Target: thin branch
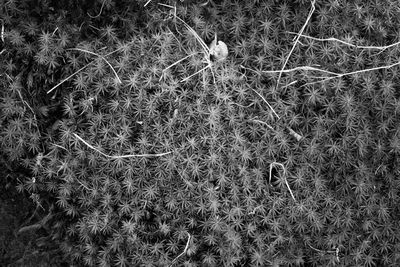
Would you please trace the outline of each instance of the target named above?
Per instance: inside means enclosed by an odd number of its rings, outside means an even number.
[[[74,132],[74,136],[79,140],[85,144],[87,146],[93,150],[94,150],[100,154],[108,158],[117,159],[125,158],[140,157],[157,157],[166,155],[171,153],[173,152],[169,152],[154,154],[141,154],[123,155],[116,155],[118,156],[113,155],[109,155],[105,153],[102,152],[93,146],[91,145],[78,135],[75,133]]]
[[[177,19],[183,23],[185,27],[189,30],[189,32],[193,34],[197,41],[199,42],[203,49],[206,55],[209,55],[210,51],[209,47],[208,47],[202,39],[196,32],[193,28],[189,26],[186,22],[177,16],[176,17]]]
[[[68,150],[62,146],[61,146],[57,144],[53,143],[52,145],[53,145],[64,150],[68,152]]]
[[[284,89],[292,85],[297,83],[299,81],[296,80],[282,87],[282,89]]]
[[[72,74],[66,78],[64,79],[55,86],[48,91],[47,90],[47,94],[51,93],[54,90],[59,86],[70,79],[71,78],[83,70],[91,64],[93,63],[91,62],[89,63]],[[103,57],[104,61],[106,59],[104,58],[115,53],[124,48],[119,48],[109,53],[104,56]],[[134,41],[130,42],[127,44],[131,43],[135,43],[133,42]],[[90,53],[92,52],[86,51]],[[81,49],[78,50],[82,51]],[[109,64],[107,61],[106,62]],[[111,68],[113,69],[112,66]],[[117,77],[119,80],[118,76]],[[96,53],[95,55],[97,55]]]
[[[189,32],[193,34],[195,38],[200,44],[204,51],[203,50],[206,59],[207,61],[207,66],[198,71],[194,74],[193,74],[186,78],[181,81],[182,82],[186,81],[192,77],[205,70],[208,68],[210,68],[213,78],[214,84],[215,82],[215,76],[212,67],[212,63],[210,60],[210,49],[205,43],[203,39],[197,34],[195,30],[191,27],[183,20],[177,16],[175,14],[175,18],[182,22],[185,27],[189,30]],[[215,41],[217,37],[215,33]]]
[[[307,83],[301,86],[303,86],[310,85],[327,81],[333,79],[356,74],[361,73],[378,70],[383,69],[387,69],[392,68],[398,65],[400,65],[400,61],[389,65],[377,67],[366,69],[339,74],[340,73],[336,73],[334,77],[320,77],[323,79],[315,82],[313,82]]]
[[[209,66],[208,64],[207,66],[201,69],[193,74],[192,74],[189,76],[180,81],[180,82],[184,82],[188,80],[192,77],[202,72],[202,71],[208,69],[206,68],[211,68],[210,64]]]
[[[314,250],[321,253],[334,253],[336,254],[336,258],[340,263],[339,254],[339,247],[338,247],[334,250],[320,250],[312,246],[307,242],[306,243],[307,245]]]
[[[188,232],[187,235],[188,233],[188,238],[184,251],[175,258],[172,262],[170,266],[171,267],[173,266],[177,259],[186,253],[189,246],[190,238],[191,240],[191,236]]]
[[[2,42],[4,43],[4,29],[5,31],[4,25],[4,21],[2,20],[1,34],[0,37]]]
[[[315,10],[315,0],[312,0],[311,3],[312,6],[306,21],[299,32],[298,36],[296,38],[293,46],[289,53],[289,55],[287,56],[283,66],[282,67],[281,72],[279,72],[279,75],[277,81],[276,87],[278,87],[283,72],[289,59],[295,48],[306,26],[311,18],[311,17]]]
[[[291,196],[296,203],[296,200],[292,191],[287,181],[286,177],[284,177],[285,183],[291,195]]]
[[[233,102],[231,103],[234,105],[236,105],[243,108],[247,108],[253,105],[254,105],[254,103],[250,103],[250,104],[246,106]]]
[[[195,38],[200,44],[203,50],[206,59],[208,63],[206,67],[205,67],[193,74],[188,77],[184,78],[181,82],[184,82],[188,80],[192,77],[200,73],[208,68],[210,68],[211,72],[213,76],[214,82],[215,84],[215,76],[212,69],[212,64],[210,60],[209,61],[210,53],[210,48],[206,45],[204,41],[196,32],[193,28],[189,26],[186,22],[176,15],[176,9],[174,13],[174,18],[175,20],[179,20],[184,26]],[[171,65],[164,69],[164,71],[179,63],[187,58],[196,54],[198,53],[192,53],[192,54],[185,57],[177,61]],[[175,8],[173,7],[162,3],[158,3],[159,5],[170,8]],[[162,77],[161,75],[160,79],[160,81]]]
[[[252,119],[254,120],[250,120],[254,122],[260,123],[268,127],[269,129],[274,130],[273,127],[270,126],[270,125],[263,121],[255,119]]]
[[[301,70],[312,71],[316,71],[325,73],[333,75],[339,75],[341,74],[337,73],[321,69],[315,68],[316,67],[306,66],[300,66],[291,69],[281,70],[277,70],[261,71],[264,73],[288,73],[297,71]]]
[[[269,184],[271,184],[272,170],[272,168],[276,166],[280,166],[283,169],[284,173],[284,180],[287,187],[291,195],[291,196],[296,203],[296,200],[292,191],[287,181],[286,176],[286,169],[283,164],[275,162],[274,162],[270,164],[269,175]]]
[[[272,168],[276,166],[276,165],[281,167],[284,171],[285,173],[286,171],[286,170],[283,164],[275,162],[274,162],[270,164],[269,173],[269,184],[271,184],[272,172]]]
[[[105,57],[96,53],[83,49],[77,48],[72,48],[69,50],[74,50],[83,52],[91,54],[99,57],[105,61],[110,67],[114,73],[115,77],[116,76],[118,83],[122,83],[120,78],[119,77],[117,73],[111,64],[107,61]]]
[[[17,234],[21,234],[28,231],[35,231],[43,227],[47,228],[46,227],[47,222],[52,219],[54,215],[53,216],[52,209],[53,211],[52,207],[49,211],[49,213],[38,222],[34,224],[27,226],[22,227],[19,229]]]
[[[36,114],[32,108],[27,101],[25,101],[20,90],[17,90],[17,92],[23,104],[27,106],[31,112],[32,112],[35,124],[36,125],[34,125],[37,129],[40,136],[40,129],[39,131],[38,121],[36,115]],[[14,81],[7,73],[5,74],[7,78],[11,80],[13,83]]]
[[[257,90],[252,89],[255,93],[263,99],[263,100],[273,112],[275,116],[279,119],[281,118],[279,116],[268,102],[261,94],[256,91]]]
[[[312,40],[324,42],[329,41],[339,42],[339,43],[352,47],[360,49],[383,50],[381,51],[388,49],[392,47],[398,46],[400,43],[400,42],[397,42],[389,45],[383,46],[367,46],[352,44],[348,42],[336,38],[330,37],[332,38],[318,38],[301,34],[292,32],[287,32],[290,34],[294,34],[304,38],[310,39]]]
[[[86,189],[86,190],[91,191],[93,190],[91,190],[85,185],[77,178],[76,179],[80,185]]]
[[[383,69],[387,69],[392,68],[398,65],[400,65],[400,61],[395,63],[388,65],[377,67],[366,69],[359,70],[345,73],[338,73],[325,70],[312,67],[308,66],[301,66],[290,69],[283,70],[282,73],[288,73],[302,70],[311,71],[315,71],[325,73],[332,75],[334,75],[331,77],[314,77],[321,79],[321,80],[314,82],[307,83],[301,86],[303,86],[324,82],[333,79],[356,74],[366,72],[378,70]],[[278,73],[282,71],[275,70],[271,70],[269,71],[261,71],[264,73]],[[257,72],[256,71],[246,67],[242,66],[241,67],[255,72]]]
[[[32,231],[36,231],[42,228],[42,224],[38,223],[31,225],[22,227],[19,229],[17,234],[21,234],[25,232]]]
[[[106,1],[107,0],[103,0],[103,1],[100,11],[97,15],[93,16],[92,16],[88,13],[87,13],[90,18],[96,18],[100,16],[101,14]]]
[[[62,84],[67,81],[80,72],[90,65],[92,63],[90,63],[86,65],[75,72],[66,78],[64,79],[52,88],[51,89],[47,91],[47,94],[51,93],[54,90]]]
[[[18,94],[20,98],[24,105],[25,104],[29,109],[29,110],[33,113],[35,121],[37,121],[36,118],[36,116],[34,111],[31,107],[28,102],[25,101],[20,91],[21,90],[17,90]],[[8,79],[9,79],[13,82],[15,81],[6,73],[5,75],[6,75]]]
[[[164,72],[170,68],[178,64],[184,60],[198,53],[196,52],[197,53],[192,53],[192,54],[185,57],[177,61],[164,69],[163,72]]]

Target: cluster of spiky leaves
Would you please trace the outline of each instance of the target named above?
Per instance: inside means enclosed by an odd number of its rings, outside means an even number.
[[[90,15],[72,19],[46,2],[48,20],[39,21],[33,17],[17,27],[13,26],[13,16],[22,16],[25,5],[7,6],[4,61],[1,79],[4,90],[1,94],[1,147],[10,160],[19,162],[33,174],[20,184],[22,188],[40,199],[51,199],[58,208],[52,227],[55,236],[63,241],[63,250],[77,265],[100,266],[166,266],[173,263],[186,266],[251,266],[311,264],[315,266],[396,266],[400,260],[399,211],[397,205],[399,200],[400,106],[398,67],[365,72],[319,82],[322,73],[300,71],[283,74],[277,87],[278,73],[268,74],[262,71],[281,69],[293,45],[293,32],[299,32],[310,9],[310,1],[226,1],[201,5],[187,1],[177,3],[176,15],[185,21],[209,44],[215,34],[229,46],[229,59],[186,80],[192,74],[206,66],[201,46],[179,20],[174,20],[170,8],[151,2],[144,8],[142,2],[123,5],[108,0],[95,2]],[[318,38],[334,37],[359,45],[385,45],[398,41],[398,14],[391,1],[361,2],[319,1],[304,34]],[[316,66],[328,71],[342,73],[394,64],[400,59],[398,46],[383,50],[360,49],[335,42],[323,42],[301,37],[286,66],[286,70],[302,66]],[[167,155],[121,158],[117,155],[161,154]],[[60,22],[69,21],[77,26],[62,27]],[[270,109],[255,91],[262,95],[275,110]],[[302,136],[301,140],[296,139],[291,130]],[[170,67],[188,55],[192,56]]]

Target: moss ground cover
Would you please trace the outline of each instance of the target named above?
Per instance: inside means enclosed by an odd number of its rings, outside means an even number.
[[[399,60],[399,16],[395,1],[383,0],[375,1],[129,1],[98,0],[94,1],[68,1],[62,6],[56,1],[3,1],[2,14],[0,84],[0,144],[4,162],[12,168],[7,175],[21,195],[25,195],[31,206],[30,215],[17,223],[21,232],[36,238],[31,252],[18,257],[23,261],[35,253],[56,253],[58,262],[78,266],[396,266],[400,263],[399,209],[400,95],[398,76]],[[23,175],[11,175],[15,170],[22,170]],[[19,261],[15,256],[7,264]]]

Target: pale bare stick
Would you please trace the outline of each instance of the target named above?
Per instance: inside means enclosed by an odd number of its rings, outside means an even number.
[[[340,262],[339,253],[339,246],[334,250],[325,250],[327,251],[316,249],[318,248],[315,248],[312,246],[306,241],[305,243],[311,248],[316,251],[318,252],[325,253],[335,253],[336,259],[339,263]]]
[[[338,73],[325,70],[312,67],[308,66],[301,66],[290,69],[283,70],[282,73],[288,73],[296,71],[304,70],[309,71],[315,71],[325,73],[332,75],[334,76],[330,77],[314,77],[321,79],[321,80],[314,82],[312,82],[302,85],[303,86],[319,83],[324,82],[329,80],[346,76],[348,76],[360,73],[372,71],[383,69],[387,69],[400,65],[400,61],[395,63],[388,65],[377,67],[366,69],[359,70],[345,73]],[[274,73],[279,73],[280,71],[275,70],[272,70],[268,71],[263,71],[261,72],[269,74]],[[243,66],[240,67],[253,71],[257,73],[257,71],[251,69]]]
[[[4,21],[2,20],[1,35],[1,37],[0,37],[3,43],[4,43]]]
[[[292,85],[297,83],[299,81],[296,80],[282,87],[282,89],[284,89]]]
[[[184,60],[198,53],[192,53],[192,54],[185,57],[177,61],[164,69],[163,71],[165,71],[174,66],[178,64]]]
[[[190,241],[191,237],[191,236],[188,232],[187,235],[188,233],[188,238],[184,251],[175,258],[172,262],[170,266],[171,267],[172,267],[177,259],[186,253],[189,246]]]
[[[36,118],[35,113],[31,107],[28,102],[25,101],[20,91],[21,90],[17,90],[17,92],[20,98],[23,103],[24,104],[28,107],[33,114],[34,116],[35,122],[36,120]],[[11,80],[13,83],[14,81],[7,73],[5,74],[7,78]]]
[[[278,73],[288,73],[297,71],[301,70],[310,71],[314,71],[321,72],[337,76],[337,75],[341,75],[341,74],[325,70],[316,68],[315,67],[307,66],[300,66],[291,69],[281,70],[275,70],[263,71],[261,72],[269,74]]]
[[[205,43],[201,37],[197,34],[195,30],[191,27],[183,20],[179,17],[174,14],[176,20],[177,18],[187,29],[195,38],[200,44],[203,50],[207,62],[207,66],[203,68],[199,71],[182,80],[181,82],[187,81],[188,79],[205,70],[208,68],[210,68],[213,78],[214,84],[215,82],[215,77],[214,73],[212,69],[212,63],[210,60],[210,49]],[[167,6],[167,5],[160,4],[160,5]]]
[[[86,190],[91,191],[93,190],[90,189],[85,185],[78,179],[76,177],[76,179],[80,185],[86,189]]]
[[[273,162],[270,164],[269,175],[269,184],[271,184],[272,170],[273,167],[276,166],[276,165],[281,167],[284,171],[285,173],[286,171],[286,170],[283,164],[275,162]]]
[[[90,63],[86,65],[75,72],[66,78],[64,79],[52,88],[51,89],[47,91],[47,94],[51,93],[54,90],[59,86],[70,79],[71,78],[83,70],[91,64],[92,63]]]
[[[27,101],[26,102],[22,95],[21,91],[18,89],[17,88],[17,92],[23,104],[24,104],[28,107],[31,112],[32,112],[36,128],[37,128],[39,134],[40,136],[40,129],[39,131],[38,121],[36,115],[36,114],[32,108]],[[5,74],[7,78],[11,80],[13,83],[14,81],[7,73]]]
[[[53,145],[64,150],[68,152],[68,150],[62,146],[61,146],[57,144],[53,143],[52,145]]]
[[[141,154],[123,155],[109,155],[105,153],[102,152],[96,148],[91,145],[78,135],[79,134],[74,133],[74,136],[79,140],[85,144],[87,146],[93,150],[94,150],[100,154],[108,158],[117,159],[123,158],[142,157],[157,157],[166,155],[171,153],[173,152],[168,152],[156,154]]]
[[[303,85],[302,86],[310,85],[327,81],[333,79],[356,74],[366,72],[378,70],[383,69],[387,69],[400,65],[400,61],[389,65],[377,67],[355,71],[346,73],[341,73],[343,74],[336,73],[334,77],[320,77],[323,79],[315,82],[313,82],[307,83]]]
[[[153,0],[149,0],[145,3],[144,7],[145,7]]]
[[[203,49],[206,55],[209,55],[210,50],[209,49],[209,48],[201,38],[196,32],[193,28],[192,28],[183,20],[177,16],[176,17],[177,19],[182,22],[184,26],[188,29],[190,33],[192,33],[198,42],[199,42]]]
[[[96,18],[100,16],[101,14],[106,1],[107,0],[103,0],[103,1],[100,11],[97,15],[93,16],[91,16],[87,11],[88,16],[91,18]]]
[[[296,203],[296,200],[292,191],[287,181],[286,177],[284,177],[285,183],[291,195],[291,196]]]
[[[280,166],[283,169],[284,173],[284,180],[287,187],[291,195],[291,196],[296,203],[296,200],[292,191],[287,181],[286,176],[286,169],[283,164],[275,162],[273,162],[270,164],[269,175],[269,184],[271,184],[272,170],[272,168],[276,166]]]
[[[273,127],[270,126],[270,125],[263,121],[255,119],[252,119],[254,120],[250,120],[254,122],[260,123],[268,127],[269,129],[274,130]]]
[[[336,253],[336,250],[321,250],[316,248],[312,246],[307,242],[306,243],[307,245],[314,250],[318,252],[323,252],[332,253]]]
[[[195,73],[187,77],[180,81],[183,82],[184,82],[188,80],[192,77],[198,74],[204,70],[210,67],[208,64],[207,66],[203,68]]]
[[[312,0],[311,3],[312,6],[306,21],[299,32],[299,34],[296,38],[294,44],[287,57],[282,67],[281,72],[279,72],[279,75],[277,80],[276,89],[279,85],[279,83],[283,72],[289,59],[295,48],[300,38],[300,36],[303,32],[311,17],[315,10],[315,0]]]
[[[102,59],[109,65],[117,79],[118,83],[122,83],[122,82],[117,73],[111,64],[107,61],[105,57],[96,53],[83,49],[77,48],[72,48],[69,50],[74,50],[83,52],[87,53],[100,57]]]
[[[252,89],[256,94],[260,96],[263,100],[273,112],[278,119],[280,119],[279,115],[278,115],[272,107],[261,94],[256,91],[257,90]]]
[[[287,32],[290,34],[294,34],[304,38],[310,39],[312,40],[324,42],[329,41],[339,42],[339,43],[352,47],[360,49],[383,50],[390,49],[388,48],[394,47],[400,45],[400,42],[397,42],[389,45],[383,46],[367,46],[352,44],[348,42],[336,38],[330,37],[332,38],[318,38],[305,35],[297,33],[291,32]]]
[[[83,70],[91,64],[93,62],[89,63],[72,74],[66,78],[64,79],[55,86],[49,90],[48,89],[47,94],[51,93],[54,90],[59,86],[70,79],[71,78],[75,75],[82,71]],[[123,48],[120,48],[105,55],[106,56],[112,55],[113,54],[117,52]],[[134,42],[130,42],[127,44],[132,43]]]
[[[175,28],[175,29],[179,35],[182,35],[178,29],[176,25],[176,19],[177,15],[175,14],[177,14],[176,1],[174,6],[168,5],[162,3],[158,3],[158,5],[159,5],[170,8],[171,9],[173,9],[170,11],[169,16],[164,20],[168,20],[170,15],[173,15],[173,20]],[[171,12],[171,11],[173,10],[173,12]]]

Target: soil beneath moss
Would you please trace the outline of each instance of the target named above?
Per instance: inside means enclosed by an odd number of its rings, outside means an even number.
[[[54,248],[50,250],[42,242],[47,239],[48,234],[44,230],[40,229],[25,231],[22,233],[18,233],[21,227],[35,224],[43,215],[44,211],[38,209],[31,199],[26,194],[20,193],[16,190],[17,180],[22,174],[12,170],[9,164],[5,162],[3,158],[0,158],[0,251],[0,266],[36,266],[66,266],[62,261],[58,248]]]

